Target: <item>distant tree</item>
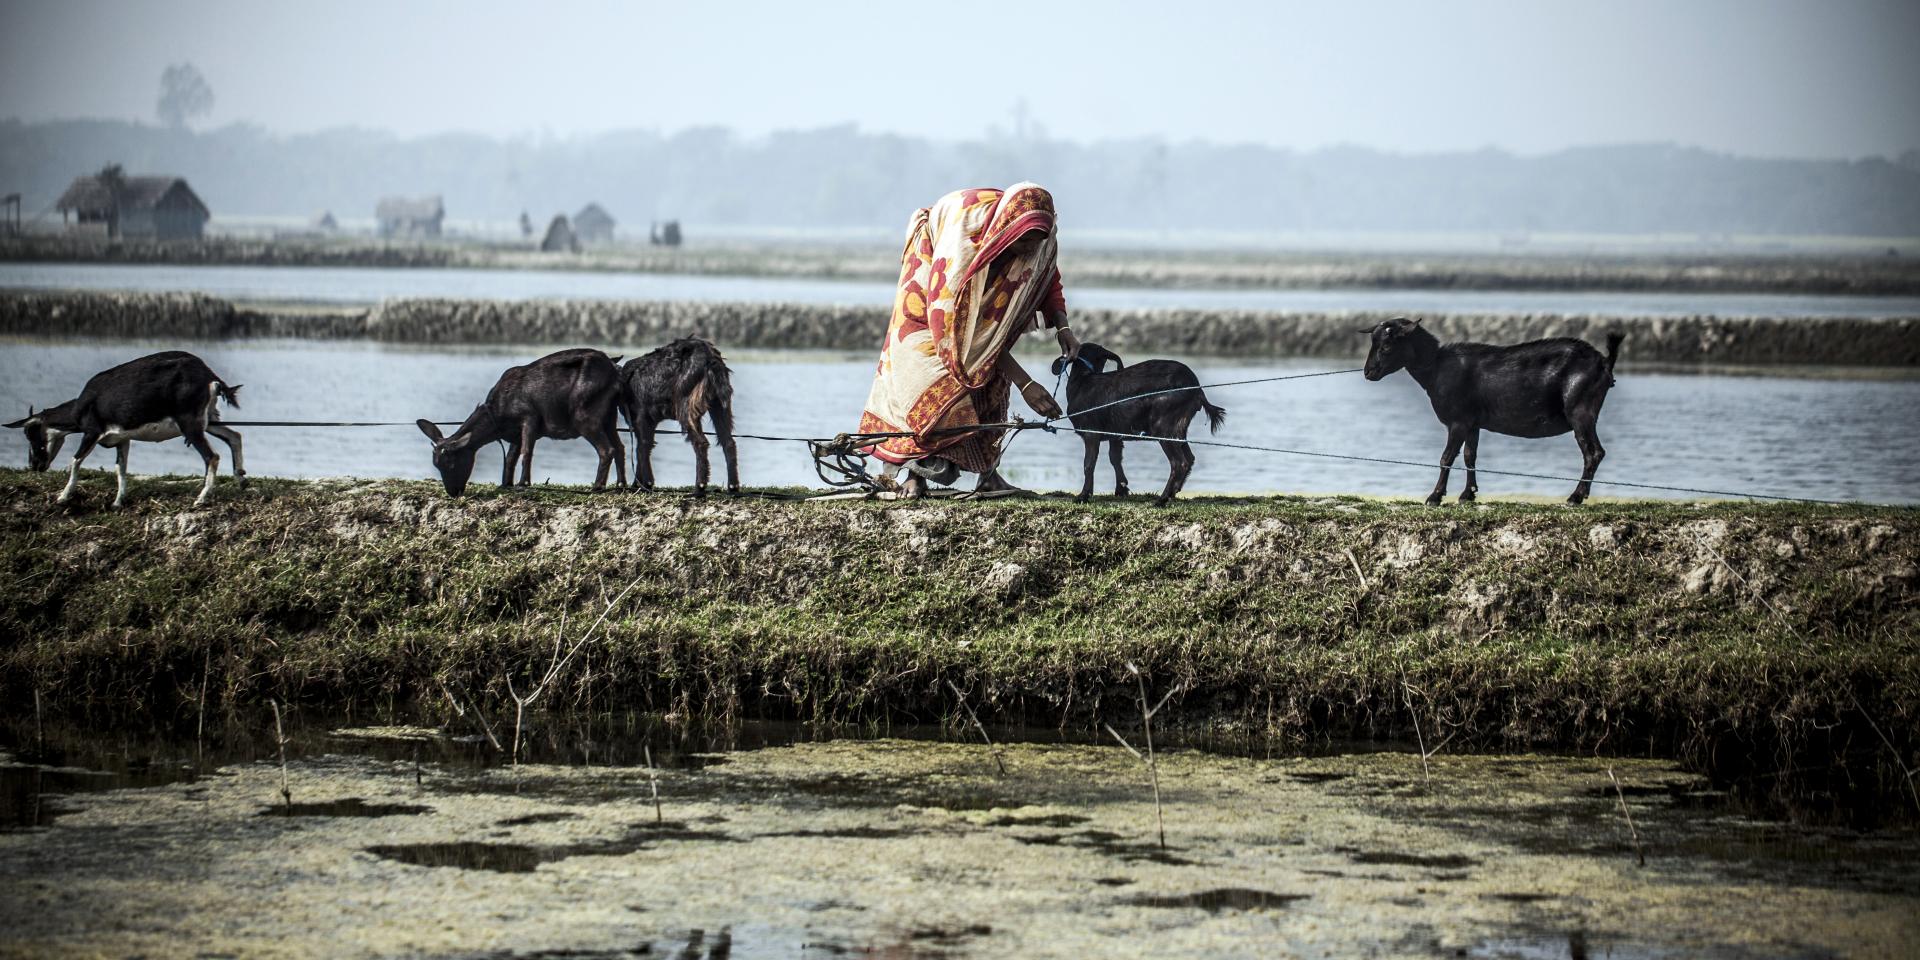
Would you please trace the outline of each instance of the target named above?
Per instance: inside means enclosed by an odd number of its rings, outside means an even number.
[[[110,164],[103,167],[95,177],[108,192],[107,228],[109,238],[118,238],[120,234],[120,212],[126,188],[126,180],[122,166],[118,164]]]
[[[168,66],[161,76],[161,89],[156,108],[160,120],[168,127],[183,128],[188,118],[206,115],[214,104],[214,94],[204,77],[190,62]]]

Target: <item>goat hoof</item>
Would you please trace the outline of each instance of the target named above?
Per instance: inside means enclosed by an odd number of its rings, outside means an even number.
[[[1441,505],[1443,498],[1441,494],[1436,493],[1429,496],[1425,501],[1425,505],[1431,507],[1437,507]]]
[[[1114,492],[1114,496],[1119,497],[1125,497],[1129,495],[1130,491],[1128,487],[1123,485],[1121,486],[1117,486]]]
[[[243,474],[237,477],[239,489],[244,490],[248,488],[249,482],[249,478]]]
[[[1567,503],[1571,505],[1581,505],[1585,499],[1585,495],[1576,493],[1569,496]]]
[[[1468,503],[1475,502],[1477,498],[1475,491],[1464,491],[1458,498],[1458,502],[1463,503]]]

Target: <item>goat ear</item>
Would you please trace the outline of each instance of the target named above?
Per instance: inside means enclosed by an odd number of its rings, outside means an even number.
[[[614,355],[609,357],[610,362],[616,365],[621,363],[623,355]]]
[[[1051,365],[1051,371],[1054,376],[1058,377],[1066,367],[1069,360],[1063,355],[1054,360]]]
[[[431,441],[437,445],[444,442],[444,437],[439,427],[434,423],[423,418],[416,421],[416,425]]]
[[[1416,327],[1420,327],[1424,322],[1424,318],[1418,318],[1413,321],[1413,325]]]
[[[32,418],[31,412],[29,416],[4,424],[4,428],[23,428]]]

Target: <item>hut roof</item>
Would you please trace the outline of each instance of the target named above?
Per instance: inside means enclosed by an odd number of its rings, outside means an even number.
[[[589,203],[573,216],[573,223],[576,228],[585,231],[589,231],[602,226],[609,228],[615,226],[615,221],[607,211],[597,203]]]
[[[552,220],[540,246],[541,250],[545,252],[568,251],[577,251],[579,247],[578,239],[564,214],[556,214]]]
[[[124,178],[121,209],[146,209],[155,207],[176,190],[195,207],[202,217],[211,217],[208,209],[183,178],[175,176],[132,176]],[[89,175],[76,178],[56,204],[58,210],[105,211],[113,205],[108,186],[96,176]]]
[[[401,197],[384,197],[378,203],[376,209],[376,217],[381,220],[430,220],[441,217],[444,213],[442,198],[438,195],[417,198]]]

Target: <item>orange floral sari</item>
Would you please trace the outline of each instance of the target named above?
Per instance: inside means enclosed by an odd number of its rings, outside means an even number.
[[[860,421],[860,433],[911,432],[911,436],[889,438],[868,451],[886,462],[900,464],[938,453],[967,471],[984,472],[996,466],[1004,430],[954,432],[953,428],[1006,420],[1010,385],[997,371],[996,363],[1027,328],[1051,290],[1057,298],[1055,219],[1050,193],[1032,183],[1020,183],[1004,190],[974,189],[952,192],[910,219],[896,298],[873,386]],[[1046,239],[1025,256],[1006,252],[1017,239],[1034,229],[1047,231]]]

